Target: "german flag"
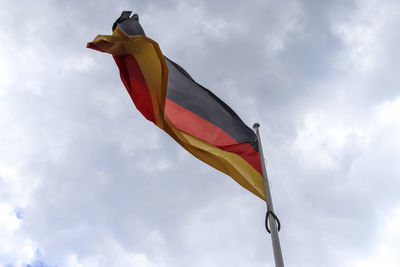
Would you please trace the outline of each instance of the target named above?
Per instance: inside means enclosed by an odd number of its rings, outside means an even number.
[[[142,113],[145,118],[151,121],[167,133],[194,156],[224,173],[230,176],[242,186],[264,200],[265,196],[256,134],[248,127],[244,123],[232,109],[210,91],[194,81],[190,75],[180,66],[163,55],[157,43],[146,36],[139,22],[137,14],[130,17],[131,11],[124,11],[114,24],[112,35],[99,35],[91,42],[87,44],[88,48],[112,54],[120,72],[120,76],[137,109]]]

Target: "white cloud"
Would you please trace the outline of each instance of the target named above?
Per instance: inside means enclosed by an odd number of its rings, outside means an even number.
[[[28,263],[35,257],[35,253],[36,249],[32,241],[18,231],[21,221],[21,219],[17,217],[17,212],[14,207],[12,202],[6,202],[3,198],[1,203],[0,201],[0,239],[4,241],[0,245],[0,265],[5,266],[11,263],[21,266],[24,264]]]
[[[294,150],[293,152],[300,156],[300,159],[306,168],[313,169],[331,169],[340,168],[340,158],[343,154],[344,150],[347,146],[354,146],[361,147],[368,146],[369,138],[367,131],[367,129],[350,124],[349,118],[344,119],[333,112],[327,112],[322,110],[307,114],[304,120],[304,126],[298,130],[298,135],[294,143]]]
[[[70,58],[72,59],[67,59],[65,64],[65,68],[67,71],[72,70],[80,72],[87,72],[92,71],[98,66],[95,64],[95,60],[91,57],[86,55],[82,57]]]
[[[375,241],[374,247],[372,251],[368,255],[361,258],[350,261],[347,266],[365,267],[376,266],[386,266],[391,267],[397,266],[400,259],[398,252],[400,248],[400,210],[398,207],[393,209],[387,214],[382,213],[378,215],[382,216],[379,220],[380,224],[377,229],[379,233],[378,237]]]
[[[135,266],[146,267],[167,266],[162,262],[153,262],[146,254],[142,253],[133,253],[125,251],[119,244],[110,240],[106,246],[107,252],[103,253],[93,254],[89,256],[79,256],[75,254],[69,255],[66,259],[66,261],[61,263],[63,267],[64,266],[86,266],[90,267],[113,266]]]
[[[400,127],[400,97],[391,101],[388,100],[376,107],[376,112],[380,123],[394,131],[399,130],[398,127]]]

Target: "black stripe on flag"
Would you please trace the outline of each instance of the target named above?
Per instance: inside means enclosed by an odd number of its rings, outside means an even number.
[[[248,127],[244,123],[232,109],[210,91],[194,81],[188,73],[184,69],[174,62],[164,56],[169,70],[167,93],[167,98],[186,109],[192,112],[220,128],[228,134],[239,143],[249,143],[258,153],[257,138],[254,132]]]

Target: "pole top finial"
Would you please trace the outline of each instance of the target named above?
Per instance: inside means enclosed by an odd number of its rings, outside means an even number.
[[[253,124],[253,129],[256,129],[260,127],[260,124],[257,122]]]

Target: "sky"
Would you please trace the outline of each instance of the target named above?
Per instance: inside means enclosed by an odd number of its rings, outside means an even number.
[[[248,126],[259,123],[275,209],[282,225],[280,236],[285,266],[340,267],[400,266],[400,80],[398,74],[400,67],[400,2],[396,0],[293,0],[213,1],[209,0],[113,1],[0,0],[0,228],[0,266],[48,267],[61,266],[214,267],[220,266],[247,267],[274,266],[270,236],[264,226],[266,207],[264,202],[238,185],[234,180],[193,157],[137,111],[123,85],[111,56],[85,47],[98,34],[111,34],[111,25],[124,9],[138,13],[147,36],[157,41],[163,53],[186,69],[195,80],[211,90],[236,111]]]

